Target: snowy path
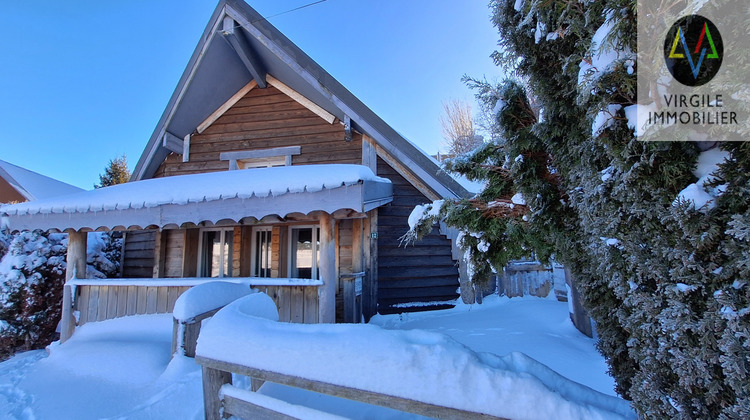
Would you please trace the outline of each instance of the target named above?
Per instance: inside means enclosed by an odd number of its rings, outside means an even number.
[[[24,353],[0,364],[0,419],[202,419],[201,369],[190,359],[178,358],[170,361],[171,315],[147,315],[88,324],[78,330],[72,339],[64,345],[52,345],[50,356],[43,350]],[[513,351],[521,351],[546,364],[561,374],[604,393],[612,395],[613,380],[607,375],[603,360],[594,348],[594,341],[578,333],[567,320],[567,304],[536,298],[490,298],[483,306],[461,306],[447,311],[375,317],[374,323],[393,329],[424,329],[446,333],[476,351],[503,354]],[[276,385],[263,387],[262,393],[355,418],[386,419],[414,418],[403,413],[286,388]]]

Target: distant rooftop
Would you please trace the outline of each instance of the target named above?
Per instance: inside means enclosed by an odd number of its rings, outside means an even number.
[[[2,160],[0,160],[0,182],[6,190],[8,186],[15,190],[16,194],[9,190],[4,192],[11,194],[6,194],[10,199],[0,196],[0,202],[15,201],[22,201],[21,199],[28,201],[43,199],[85,191],[80,188],[37,173]]]

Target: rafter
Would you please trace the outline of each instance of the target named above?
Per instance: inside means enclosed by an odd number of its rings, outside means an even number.
[[[223,22],[223,32],[224,37],[229,43],[238,55],[241,60],[256,82],[259,88],[267,88],[265,69],[255,55],[253,50],[246,38],[241,27],[232,17],[225,16]]]

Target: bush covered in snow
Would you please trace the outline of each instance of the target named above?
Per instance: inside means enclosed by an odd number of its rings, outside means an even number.
[[[67,234],[49,234],[36,231],[23,233],[13,236],[7,253],[0,262],[0,359],[5,359],[17,351],[27,350],[44,347],[56,338],[56,327],[60,318],[63,287],[65,280]]]
[[[0,260],[0,360],[7,358],[16,352],[44,347],[57,338],[56,330],[61,314],[61,305],[66,266],[67,234],[53,234],[34,231],[11,235],[6,232],[0,234],[0,244],[7,244],[6,251]],[[119,272],[122,239],[115,234],[105,233],[89,233],[88,238],[88,257],[87,276],[97,278],[116,277]]]
[[[750,418],[750,196],[750,143],[699,144],[688,142],[640,142],[627,115],[635,100],[637,65],[632,52],[636,50],[635,0],[551,2],[539,0],[492,1],[493,22],[500,32],[500,50],[494,59],[522,81],[493,86],[480,81],[471,81],[487,109],[497,109],[497,126],[502,138],[448,165],[473,180],[488,179],[487,189],[474,199],[444,204],[440,216],[450,224],[481,234],[488,246],[473,245],[474,263],[497,266],[518,254],[533,249],[542,260],[552,255],[571,269],[581,290],[586,308],[597,323],[600,351],[606,356],[620,394],[630,399],[645,418]],[[498,212],[490,212],[492,202],[506,202],[519,192],[528,206],[528,213]],[[538,36],[540,27],[558,36]],[[720,155],[711,165],[709,154]]]

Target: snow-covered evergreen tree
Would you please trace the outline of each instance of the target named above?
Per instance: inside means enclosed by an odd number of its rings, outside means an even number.
[[[586,307],[597,323],[600,350],[606,357],[620,394],[630,399],[645,418],[750,418],[750,323],[750,146],[746,143],[639,142],[634,134],[634,122],[627,118],[634,105],[637,68],[635,0],[577,1],[492,1],[493,22],[500,32],[500,49],[494,58],[521,82],[508,81],[498,86],[470,80],[484,106],[495,109],[501,139],[447,165],[473,180],[488,179],[487,189],[473,200],[444,203],[438,215],[423,214],[422,222],[415,222],[413,236],[438,217],[475,235],[463,235],[477,272],[500,268],[509,259],[534,249],[542,260],[552,255],[573,271]]]
[[[6,232],[1,234],[0,238],[7,238],[8,250],[0,259],[0,361],[19,351],[44,347],[57,338],[56,330],[61,314],[61,303],[66,266],[67,234],[52,234],[39,231],[29,232],[27,231],[11,235]],[[114,232],[98,233],[88,233],[87,278],[107,278],[118,277],[120,270],[120,255],[122,248],[122,236]]]
[[[22,233],[14,236],[9,246],[8,252],[0,262],[0,359],[4,359],[18,351],[44,347],[56,338],[56,329],[61,313],[61,305],[63,286],[65,279],[67,235],[61,234],[49,234],[37,231]]]

